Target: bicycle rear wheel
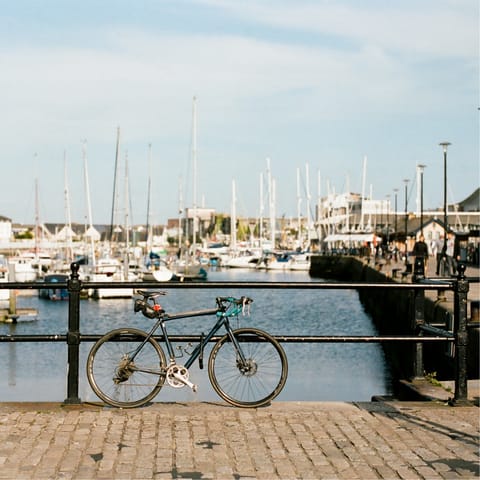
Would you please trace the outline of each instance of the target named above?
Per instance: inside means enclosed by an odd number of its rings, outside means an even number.
[[[280,344],[270,334],[253,328],[237,329],[233,333],[247,362],[242,362],[238,351],[228,335],[223,336],[214,346],[209,358],[208,372],[211,383],[216,392],[227,402],[238,407],[257,407],[267,404],[280,393],[284,386],[288,375],[288,364],[286,355]]]
[[[151,337],[132,361],[131,356],[148,334],[140,330],[131,328],[123,328],[109,332],[95,343],[88,356],[87,363],[87,378],[94,392],[105,402],[116,407],[130,408],[142,405],[153,399],[162,388],[165,378],[166,359],[163,351],[159,344]]]

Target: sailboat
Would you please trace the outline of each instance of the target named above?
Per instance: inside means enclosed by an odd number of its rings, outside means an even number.
[[[83,151],[85,183],[87,201],[89,228],[87,232],[90,238],[90,245],[92,264],[86,266],[82,266],[82,275],[85,280],[93,282],[112,282],[131,281],[134,279],[128,277],[125,273],[122,263],[119,259],[112,256],[109,248],[104,249],[100,258],[96,258],[94,239],[94,229],[92,221],[92,214],[90,197],[88,168],[86,152],[86,142],[84,142],[82,151]],[[132,287],[121,288],[96,288],[89,292],[89,295],[95,298],[131,298],[135,292]]]
[[[188,280],[205,280],[207,277],[207,273],[202,264],[191,255],[188,248],[184,248],[180,245],[180,256],[171,260],[167,265],[177,279],[181,281]],[[193,97],[192,128],[192,153],[193,175],[193,197],[192,220],[193,239],[192,246],[193,252],[195,252],[197,240],[197,191],[196,193],[197,185],[196,173],[197,165],[197,150],[196,127],[196,97]],[[188,210],[189,209],[185,209],[186,217],[185,225],[188,230]],[[186,237],[188,240],[188,231],[186,231]],[[181,224],[178,228],[181,229]]]
[[[261,250],[253,248],[243,247],[237,247],[237,229],[236,222],[237,224],[236,207],[236,185],[235,180],[232,180],[232,194],[231,217],[230,227],[231,229],[231,234],[229,254],[229,258],[225,260],[225,266],[229,268],[255,268],[261,256]]]
[[[166,282],[172,280],[173,276],[173,272],[168,267],[160,255],[153,251],[153,230],[150,216],[151,194],[152,196],[151,185],[151,144],[149,144],[149,170],[147,194],[147,220],[146,229],[147,233],[146,248],[147,254],[141,274],[142,280],[146,282]]]

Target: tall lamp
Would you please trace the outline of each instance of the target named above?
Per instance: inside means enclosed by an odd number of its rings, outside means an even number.
[[[407,239],[407,231],[408,225],[407,227],[408,217],[408,187],[409,179],[404,179],[405,187],[405,221],[404,219],[405,225],[405,265],[409,264],[408,263]]]
[[[397,200],[399,188],[395,188],[394,191],[394,207],[395,211],[394,224],[395,238],[398,242],[398,238],[397,215]]]
[[[423,205],[423,175],[426,165],[421,164],[417,165],[417,166],[420,176],[420,223],[421,235],[423,235],[423,210],[424,212]]]
[[[447,148],[451,143],[446,141],[438,144],[443,148],[444,166],[444,251],[446,251],[447,243],[448,220],[447,211]]]

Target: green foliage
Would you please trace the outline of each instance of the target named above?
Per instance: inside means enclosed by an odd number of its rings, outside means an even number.
[[[27,231],[19,232],[15,235],[15,238],[19,240],[28,239],[33,239],[34,237],[34,235],[32,231],[30,230],[25,230]]]

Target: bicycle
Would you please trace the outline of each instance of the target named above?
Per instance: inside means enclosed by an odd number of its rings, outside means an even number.
[[[173,388],[189,387],[195,392],[198,387],[189,380],[189,369],[197,359],[202,370],[205,346],[223,326],[226,333],[214,344],[208,359],[208,374],[211,384],[218,395],[227,402],[238,407],[259,407],[269,403],[283,390],[288,374],[288,364],[286,354],[277,340],[266,332],[255,328],[232,329],[229,318],[238,318],[240,313],[247,314],[253,300],[248,297],[216,297],[216,308],[168,314],[156,300],[167,292],[152,292],[140,290],[136,292],[143,297],[134,301],[134,313],[141,312],[146,318],[157,320],[149,332],[129,327],[112,330],[100,338],[90,350],[87,360],[87,377],[91,387],[98,397],[111,406],[127,408],[137,407],[148,403],[159,393],[165,382]],[[177,347],[182,353],[177,357],[165,323],[178,319],[215,314],[217,321],[207,334],[201,334],[199,342],[191,353],[181,346]],[[168,364],[164,351],[153,334],[159,329],[168,354]],[[184,365],[177,364],[177,359],[185,354],[189,355]]]

